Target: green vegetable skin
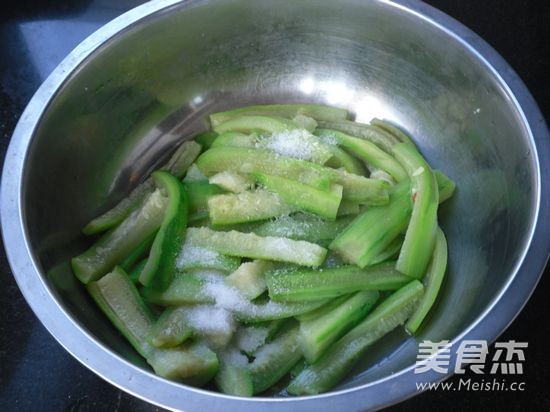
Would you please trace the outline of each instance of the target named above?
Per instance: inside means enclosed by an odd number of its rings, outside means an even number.
[[[314,363],[328,348],[335,341],[364,318],[377,301],[380,294],[376,291],[362,291],[348,297],[336,307],[324,314],[314,319],[300,321],[300,328],[299,341],[302,352],[308,363]]]
[[[406,321],[416,306],[423,293],[423,286],[419,281],[414,280],[391,295],[378,306],[361,322],[339,340],[315,362],[304,369],[290,384],[287,389],[289,393],[299,395],[314,395],[329,390],[341,380],[365,350],[381,338]]]
[[[366,140],[350,136],[344,133],[333,130],[325,129],[317,129],[316,134],[336,139],[340,145],[346,148],[364,161],[365,163],[383,170],[390,174],[397,182],[407,178],[407,174],[403,168],[392,156],[385,152],[373,143]]]
[[[329,248],[337,252],[346,260],[359,266],[364,267],[373,262],[379,254],[383,252],[400,234],[406,228],[410,218],[412,207],[410,192],[410,184],[407,180],[398,184],[393,190],[390,196],[390,201],[388,205],[369,208],[355,219],[342,233],[334,239]]]
[[[288,119],[271,116],[260,116],[246,115],[244,116],[236,117],[213,128],[219,134],[230,132],[237,132],[248,133],[257,132],[274,133],[301,128],[298,124]]]
[[[323,261],[326,255],[326,249],[312,243],[279,237],[261,237],[251,233],[244,233],[235,231],[223,232],[214,231],[205,227],[201,228],[188,228],[188,238],[194,245],[211,249],[223,254],[258,259],[270,260],[293,263],[306,266],[319,266]]]
[[[231,395],[249,397],[254,394],[253,381],[247,365],[243,365],[240,361],[235,361],[234,359],[244,356],[239,353],[230,353],[235,350],[231,348],[228,352],[222,352],[219,354],[220,366],[215,378],[216,385],[222,392]]]
[[[436,234],[436,239],[432,258],[426,274],[423,279],[423,283],[425,288],[425,292],[418,306],[406,324],[406,329],[412,333],[416,332],[429,312],[435,301],[444,278],[448,258],[447,243],[443,231],[438,227]]]
[[[167,199],[157,190],[148,196],[141,208],[134,211],[118,226],[105,234],[85,252],[71,260],[72,269],[79,280],[85,284],[98,279],[113,269],[113,267],[156,231],[158,230],[162,222],[167,204]]]
[[[285,203],[295,207],[295,208],[316,214],[329,220],[335,220],[342,197],[342,186],[337,185],[333,185],[329,191],[323,191],[312,187],[286,178],[258,173],[252,173],[253,177],[260,183],[268,189],[278,194]]]
[[[432,254],[437,226],[437,211],[439,202],[437,182],[429,166],[417,150],[411,144],[401,143],[393,146],[393,153],[405,168],[410,178],[414,200],[411,218],[397,262],[396,269],[409,276],[418,279],[423,276]]]
[[[152,174],[153,179],[159,188],[167,193],[168,197],[168,202],[161,226],[154,240],[147,262],[140,275],[139,282],[145,286],[162,291],[166,289],[170,284],[173,278],[176,268],[176,261],[180,247],[183,241],[187,225],[188,205],[188,198],[185,188],[179,179],[166,172],[158,171]]]
[[[147,361],[153,368],[157,374],[163,377],[197,385],[204,384],[214,376],[218,368],[218,361],[216,355],[205,346],[199,343],[193,343],[169,349],[157,349],[148,342],[149,334],[154,322],[152,314],[141,299],[137,290],[122,269],[116,267],[112,272],[106,275],[98,281],[89,283],[87,287],[89,292],[100,308],[110,320],[132,345]]]
[[[410,278],[395,270],[394,261],[361,269],[355,266],[347,266],[332,268],[325,268],[321,270],[305,270],[301,269],[294,271],[270,272],[266,273],[266,281],[270,297],[274,300],[279,301],[300,302],[334,297],[362,290],[395,290],[410,282]]]

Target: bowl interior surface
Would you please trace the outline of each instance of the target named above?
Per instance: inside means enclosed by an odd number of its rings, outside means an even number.
[[[440,208],[440,222],[449,240],[449,269],[439,300],[424,328],[413,338],[397,330],[370,350],[338,389],[355,387],[390,375],[415,364],[418,341],[452,339],[470,325],[505,288],[523,252],[533,226],[537,184],[535,150],[512,97],[480,58],[442,29],[394,5],[372,1],[306,1],[253,2],[228,0],[213,2],[188,2],[160,11],[125,29],[98,49],[70,76],[46,110],[34,135],[25,164],[23,203],[25,224],[32,250],[48,283],[63,309],[93,336],[123,358],[149,369],[101,314],[71,274],[67,261],[89,244],[79,233],[85,223],[120,200],[138,181],[166,158],[178,143],[207,128],[208,113],[249,104],[297,102],[318,102],[349,109],[358,121],[368,122],[373,116],[389,120],[409,131],[434,169],[438,167],[458,183],[456,195]]]

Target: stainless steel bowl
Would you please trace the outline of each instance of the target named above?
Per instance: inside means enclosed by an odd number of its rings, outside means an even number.
[[[1,211],[4,240],[14,274],[25,297],[41,321],[69,352],[104,379],[139,397],[168,408],[192,410],[328,410],[356,410],[380,407],[417,394],[413,370],[419,340],[495,339],[522,308],[536,284],[548,256],[550,233],[550,143],[545,123],[531,96],[509,66],[481,39],[449,17],[418,1],[266,1],[192,1],[156,0],[132,10],[93,34],[70,54],[40,88],[21,117],[9,147],[2,178]],[[86,221],[115,202],[169,153],[175,143],[206,127],[204,115],[217,110],[248,104],[272,102],[321,102],[350,109],[361,122],[375,116],[394,121],[410,131],[431,163],[449,174],[459,184],[456,196],[441,208],[441,222],[448,236],[450,252],[448,276],[435,311],[417,338],[397,330],[367,354],[347,380],[329,393],[313,397],[242,399],[174,383],[156,377],[98,311],[68,270],[67,260],[86,245],[78,231]],[[422,381],[436,381],[446,377],[433,371],[422,374]]]

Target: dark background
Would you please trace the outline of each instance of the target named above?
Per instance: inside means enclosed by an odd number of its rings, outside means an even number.
[[[18,290],[0,244],[0,411],[153,411],[158,409],[123,392],[105,382],[72,358],[46,331],[33,314]],[[27,0],[13,1],[2,2],[0,14],[0,166],[15,125],[26,104],[44,79],[77,44],[103,24],[143,1],[131,0],[73,0],[65,1]],[[546,119],[550,116],[550,98],[548,77],[550,69],[550,0],[429,0],[427,2],[457,19],[480,35],[505,58],[525,82],[537,101]],[[490,409],[509,410],[550,410],[550,369],[547,345],[550,327],[547,308],[550,289],[550,270],[547,270],[527,306],[498,341],[529,342],[523,376],[514,379],[526,381],[526,391],[520,392],[433,391],[418,396],[387,410],[398,411],[412,409],[456,411],[460,410],[483,411]],[[465,376],[480,381],[470,373]]]

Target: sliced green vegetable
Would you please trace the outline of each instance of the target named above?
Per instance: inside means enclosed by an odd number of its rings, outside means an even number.
[[[319,128],[335,130],[345,133],[351,136],[364,139],[373,143],[383,150],[388,153],[392,153],[392,146],[400,142],[396,137],[386,131],[376,127],[369,125],[347,120],[340,120],[336,121],[318,121]]]
[[[349,262],[364,267],[373,262],[392,242],[397,237],[405,230],[410,219],[412,207],[410,192],[410,184],[408,180],[400,183],[393,189],[388,205],[369,208],[360,215],[330,244],[329,248],[336,252]]]
[[[208,131],[196,135],[195,137],[195,141],[201,145],[203,151],[208,150],[216,139],[218,135],[216,132]]]
[[[282,334],[270,343],[263,346],[255,352],[255,360],[248,366],[252,377],[254,392],[255,394],[263,392],[280,380],[284,376],[295,366],[302,357],[298,342],[299,327],[295,326]]]
[[[139,283],[139,277],[141,273],[147,262],[147,259],[143,259],[138,263],[134,266],[130,272],[128,272],[129,279],[136,285],[140,284]]]
[[[231,273],[238,269],[241,262],[241,258],[230,256],[226,256],[213,250],[202,247],[197,247],[191,243],[193,242],[185,241],[178,256],[176,266],[179,271],[190,271],[198,269],[207,269],[221,271],[227,273]]]
[[[213,196],[209,198],[208,203],[209,214],[212,224],[217,225],[226,225],[263,220],[288,214],[296,210],[291,205],[287,204],[275,193],[265,190],[257,190],[250,192],[244,192],[237,194],[226,194]]]
[[[206,228],[188,228],[187,239],[198,247],[207,247],[220,253],[232,256],[236,256],[245,257],[253,259],[262,259],[294,263],[305,266],[318,266],[324,261],[327,250],[315,244],[303,241],[296,241],[291,239],[279,237],[261,237],[251,233],[245,233],[234,231],[222,232],[216,231]]]
[[[230,171],[244,173],[260,173],[273,174],[295,180],[322,189],[328,188],[330,181],[338,178],[339,176],[336,170],[324,167],[314,163],[302,160],[281,156],[276,156],[273,152],[263,149],[255,149],[236,147],[215,147],[203,153],[198,159],[196,163],[201,172],[209,176],[219,172]]]
[[[316,132],[319,136],[326,136],[330,138],[334,138],[339,144],[349,150],[362,160],[367,164],[383,170],[390,174],[397,182],[407,178],[407,174],[403,168],[392,156],[381,149],[375,144],[363,139],[357,138],[335,130],[325,129],[317,129]]]
[[[307,185],[288,179],[278,176],[269,175],[258,173],[253,173],[252,176],[260,183],[269,190],[277,193],[284,202],[295,208],[305,211],[313,213],[330,220],[335,220],[342,197],[343,188],[339,185],[333,185],[330,191],[323,191]]]
[[[251,189],[254,185],[254,180],[248,176],[240,174],[235,172],[225,171],[226,172],[221,172],[214,175],[209,179],[209,182],[218,186],[227,191],[234,193],[241,193]]]
[[[381,263],[393,258],[398,254],[401,248],[403,241],[403,236],[400,235],[393,240],[388,246],[373,259],[370,264],[373,265]]]
[[[324,165],[335,168],[342,168],[348,172],[351,173],[362,176],[366,174],[365,172],[365,168],[361,162],[357,159],[346,152],[337,146],[335,141],[334,144],[329,144],[329,146],[332,156]]]
[[[208,291],[206,287],[207,281],[201,276],[197,274],[187,273],[177,273],[169,287],[165,290],[161,292],[148,288],[143,288],[141,291],[142,296],[147,302],[164,306],[176,306],[195,303],[213,303],[214,299]]]
[[[456,186],[455,182],[453,181],[442,172],[438,170],[434,170],[433,173],[436,179],[438,187],[439,195],[439,202],[440,204],[452,197],[454,193]]]
[[[300,322],[300,328],[299,341],[302,352],[307,362],[311,364],[318,360],[321,355],[327,350],[329,346],[361,321],[371,309],[377,301],[380,294],[376,291],[363,291],[355,294],[347,299],[329,312],[322,315],[315,319]]]
[[[248,359],[232,347],[219,353],[220,366],[217,374],[215,378],[216,385],[223,393],[231,395],[248,397],[253,396],[253,384],[252,377],[248,369]]]
[[[119,265],[124,271],[129,272],[134,266],[137,261],[144,257],[146,253],[150,248],[153,242],[157,232],[154,232],[145,239],[128,254],[124,259],[120,261]]]
[[[329,390],[341,380],[368,347],[400,325],[404,323],[414,310],[423,293],[423,286],[419,281],[414,280],[391,295],[378,306],[362,321],[333,345],[314,363],[305,368],[288,386],[288,393],[299,395],[312,395]]]
[[[119,202],[116,206],[90,222],[85,226],[82,232],[88,235],[99,233],[111,228],[119,224],[135,210],[140,207],[144,200],[155,190],[154,180],[150,177],[138,186],[125,198]],[[200,145],[193,141],[186,141],[179,147],[170,159],[160,170],[166,170],[177,177],[181,178],[200,153],[201,149]]]
[[[150,331],[153,325],[154,319],[150,311],[141,299],[137,290],[123,270],[117,267],[113,271],[97,281],[89,283],[87,287],[89,292],[100,308],[113,324],[154,369],[157,374],[163,377],[199,385],[205,383],[214,376],[218,368],[218,361],[216,355],[205,346],[198,343],[193,343],[171,349],[158,349],[152,346],[148,340]]]
[[[205,176],[199,169],[194,162],[188,169],[183,180],[183,182],[208,182],[208,177]]]
[[[267,105],[249,106],[222,112],[215,113],[210,115],[210,121],[213,128],[229,120],[245,115],[254,115],[275,116],[279,117],[292,118],[298,115],[304,115],[319,120],[343,120],[347,118],[348,114],[347,110],[326,106],[314,104],[276,104],[274,105]]]
[[[423,279],[423,283],[425,288],[425,292],[418,306],[406,324],[406,329],[411,333],[415,333],[418,329],[434,304],[443,281],[446,269],[448,253],[447,248],[447,243],[443,231],[438,227],[436,235],[436,240],[432,258],[426,274]]]
[[[269,136],[259,136],[255,134],[247,135],[236,132],[228,132],[221,135],[216,141],[213,147],[219,147],[223,146],[247,148],[255,148],[269,150],[281,155],[308,161],[319,164],[324,164],[333,156],[334,150],[332,147],[324,142],[319,137],[315,136],[305,129],[294,129],[274,133]]]
[[[179,307],[167,307],[151,329],[150,336],[150,341],[153,346],[158,347],[173,347],[178,346],[193,335],[193,330],[188,325],[185,318],[179,313],[185,308]]]
[[[168,204],[166,208],[162,223],[156,235],[146,264],[139,278],[141,284],[148,287],[161,291],[166,289],[170,284],[176,270],[176,262],[180,246],[183,242],[187,225],[187,221],[189,205],[188,195],[184,186],[179,179],[167,172],[158,171],[151,174],[159,189],[166,192],[168,196]]]
[[[283,328],[292,320],[288,319],[278,319],[272,321],[256,323],[240,327],[235,334],[235,344],[239,351],[251,356],[262,346],[272,340],[278,333]]]
[[[374,127],[386,132],[392,135],[400,141],[400,142],[409,144],[415,146],[409,136],[400,129],[392,124],[386,121],[375,118],[371,120],[370,124]]]
[[[189,203],[189,215],[195,214],[195,213],[208,210],[208,201],[212,196],[224,193],[224,192],[220,187],[207,181],[205,182],[184,182],[183,185],[188,195]]]
[[[302,213],[282,216],[272,220],[260,223],[248,229],[259,236],[270,236],[283,237],[298,240],[304,240],[324,246],[326,246],[343,230],[347,227],[352,220],[349,216],[339,218],[334,221],[327,221],[313,215]]]
[[[271,134],[272,133],[282,132],[294,129],[298,129],[300,126],[291,120],[279,117],[269,116],[264,116],[244,115],[239,117],[235,117],[214,127],[214,131],[220,134],[227,132],[239,132],[248,134],[254,132],[267,133]]]
[[[349,215],[355,215],[359,213],[360,211],[360,204],[357,202],[343,200],[340,204],[337,214],[339,216],[345,216],[349,217]]]
[[[159,229],[163,219],[168,200],[157,190],[148,196],[141,208],[134,211],[118,226],[104,235],[85,252],[71,260],[72,269],[79,280],[85,284],[91,281],[96,280],[113,269],[113,267],[146,239]]]
[[[429,165],[415,148],[407,143],[401,143],[393,146],[393,152],[397,159],[403,165],[410,177],[413,196],[413,209],[409,225],[406,232],[404,241],[397,261],[396,268],[403,273],[414,278],[421,278],[424,274],[432,254],[437,226],[437,211],[439,201],[437,183]]]
[[[390,262],[361,269],[355,266],[346,266],[335,268],[325,268],[317,270],[275,271],[265,273],[266,281],[270,298],[276,301],[288,301],[299,302],[327,298],[331,298],[362,290],[397,290],[411,279],[395,270],[394,263]]]
[[[237,269],[226,278],[226,282],[230,285],[238,289],[244,296],[250,300],[254,299],[261,295],[267,288],[264,276],[265,271],[269,268],[269,262],[262,260],[254,260],[254,261],[242,263]]]

